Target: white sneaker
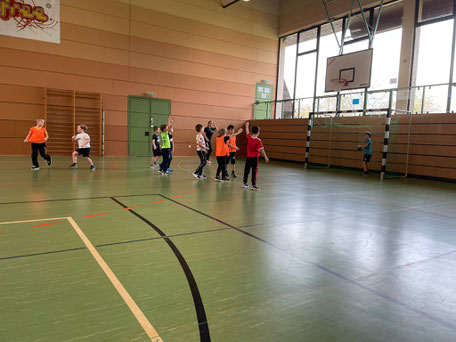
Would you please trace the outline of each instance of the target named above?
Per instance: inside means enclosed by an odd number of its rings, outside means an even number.
[[[196,178],[199,179],[199,175],[198,175],[195,173],[191,174]]]
[[[213,164],[212,163],[212,162],[208,160],[207,163],[209,165]]]
[[[247,189],[249,189],[249,185],[246,183],[245,182],[242,186],[242,188]]]

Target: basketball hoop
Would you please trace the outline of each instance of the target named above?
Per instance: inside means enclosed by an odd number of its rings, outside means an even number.
[[[331,82],[335,84],[341,85],[345,87],[349,85],[349,81],[347,79],[339,78],[333,78],[335,79],[331,79]]]

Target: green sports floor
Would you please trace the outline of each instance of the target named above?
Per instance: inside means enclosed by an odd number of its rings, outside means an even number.
[[[321,169],[305,171],[301,165],[272,161],[269,165],[261,164],[259,174],[260,192],[241,189],[241,179],[221,184],[209,180],[199,181],[191,176],[198,158],[174,158],[174,175],[167,177],[149,169],[146,158],[107,158],[96,160],[97,172],[90,172],[84,159],[77,170],[69,170],[70,158],[57,157],[52,168],[43,165],[39,172],[30,172],[30,159],[25,157],[0,157],[0,342],[107,342],[150,341],[279,342],[456,341],[456,184],[413,179],[389,179],[381,184],[376,174],[365,178],[355,172]],[[207,174],[213,177],[216,166],[207,166]]]

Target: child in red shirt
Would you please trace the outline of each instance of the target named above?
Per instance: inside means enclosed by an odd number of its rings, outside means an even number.
[[[45,120],[43,119],[36,119],[36,126],[31,128],[30,129],[28,134],[24,141],[26,144],[27,142],[31,143],[31,149],[32,153],[31,157],[32,159],[32,170],[36,171],[40,169],[38,161],[38,151],[42,158],[46,160],[49,166],[52,165],[52,160],[50,156],[46,152],[46,142],[49,137],[47,130],[44,126]]]
[[[242,188],[249,188],[248,181],[250,170],[252,170],[252,190],[260,190],[256,184],[258,167],[260,152],[264,157],[267,164],[269,160],[266,154],[264,148],[262,141],[258,137],[261,129],[257,126],[252,126],[251,134],[249,130],[249,122],[246,122],[247,146],[247,157],[245,166],[243,184]]]

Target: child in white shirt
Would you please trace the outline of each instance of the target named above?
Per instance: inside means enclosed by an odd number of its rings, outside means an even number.
[[[86,125],[79,125],[77,128],[77,132],[78,134],[72,137],[72,140],[78,142],[78,149],[72,153],[73,163],[69,168],[77,168],[77,156],[81,156],[85,157],[90,164],[90,170],[95,170],[95,168],[92,160],[90,157],[90,136],[86,132],[88,128]]]

